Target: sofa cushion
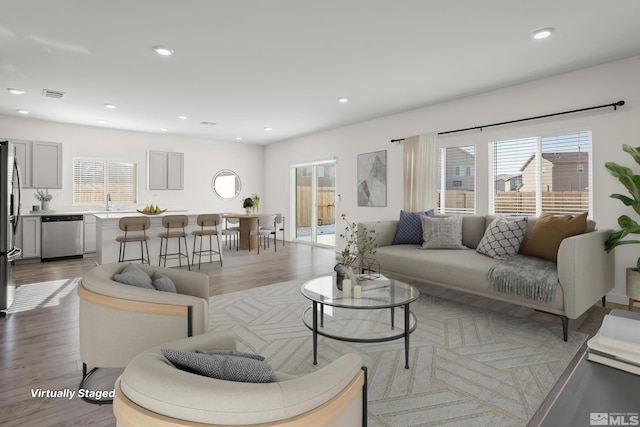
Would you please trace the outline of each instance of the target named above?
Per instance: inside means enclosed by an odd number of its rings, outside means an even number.
[[[530,235],[520,251],[521,254],[538,257],[552,261],[557,263],[557,254],[562,240],[568,237],[584,233],[587,226],[587,212],[580,215],[574,216],[567,215],[563,216],[556,216],[543,212],[537,221]]]
[[[152,286],[157,290],[166,292],[177,293],[176,287],[172,280],[166,275],[157,271],[153,273],[151,278],[152,282]]]
[[[154,286],[153,286],[151,277],[137,265],[129,263],[121,272],[113,276],[113,280],[117,282],[142,288],[155,290]]]
[[[486,230],[476,249],[480,253],[496,259],[504,260],[518,253],[526,231],[528,222],[526,217],[514,219],[512,218],[497,218],[493,220]]]
[[[270,365],[266,362],[247,357],[234,356],[227,354],[208,354],[189,351],[170,349],[162,349],[162,355],[178,368],[192,373],[228,381],[256,383],[264,383],[275,382],[277,379],[275,373]]]
[[[435,213],[433,209],[427,211],[413,212],[401,211],[398,226],[392,245],[401,244],[414,244],[419,245],[423,243],[422,228],[420,217],[425,215],[433,217]]]
[[[462,243],[467,247],[473,249],[477,247],[485,232],[487,222],[486,221],[485,216],[475,215],[462,215]]]
[[[423,237],[422,249],[467,249],[462,243],[462,216],[457,215],[448,217],[444,217],[432,218],[425,215],[419,217],[422,225]]]

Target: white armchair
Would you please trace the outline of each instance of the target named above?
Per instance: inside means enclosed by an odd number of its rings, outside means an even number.
[[[134,358],[117,381],[113,409],[119,426],[129,427],[145,425],[162,427],[239,425],[266,426],[280,425],[305,427],[322,426],[366,426],[367,403],[366,392],[366,371],[359,356],[352,354],[344,355],[328,365],[312,373],[297,377],[276,373],[278,381],[269,383],[253,383],[226,381],[198,375],[178,369],[163,356],[161,349],[190,350],[236,350],[235,337],[227,332],[213,332],[207,334],[167,343],[145,351]]]
[[[88,271],[78,285],[77,292],[80,298],[79,308],[80,354],[83,365],[83,378],[80,384],[81,388],[88,377],[99,368],[124,368],[134,356],[153,346],[181,338],[202,334],[208,330],[208,320],[209,278],[204,274],[176,269],[166,268],[142,264],[138,266],[150,276],[156,271],[160,271],[171,279],[175,285],[177,293],[164,292],[127,285],[113,281],[113,276],[123,270],[127,263],[102,264]],[[91,371],[87,373],[87,366],[94,366]],[[103,400],[95,403],[108,403]]]

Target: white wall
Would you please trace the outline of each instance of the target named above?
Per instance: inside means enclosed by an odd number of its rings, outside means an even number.
[[[123,131],[95,127],[71,125],[26,118],[18,118],[0,115],[0,138],[36,141],[59,142],[63,143],[63,189],[50,191],[54,196],[50,208],[59,211],[70,211],[86,210],[87,206],[73,206],[72,201],[72,162],[74,157],[96,157],[137,161],[139,185],[138,204],[134,206],[113,206],[124,209],[141,208],[150,203],[158,204],[161,208],[214,212],[243,212],[241,195],[249,196],[253,193],[263,195],[263,162],[264,147],[250,144],[231,143],[161,134],[157,134]],[[146,190],[147,165],[146,154],[148,150],[184,152],[184,190]],[[231,201],[222,201],[211,190],[211,180],[219,169],[231,169],[239,174],[242,184],[242,190],[239,197]],[[30,195],[36,190],[26,189],[23,207],[27,209],[38,201]],[[98,209],[104,209],[104,205],[92,206]]]
[[[396,219],[403,204],[402,163],[402,145],[391,144],[389,140],[425,133],[452,130],[598,105],[624,100],[627,104],[617,111],[606,109],[488,129],[443,136],[439,139],[442,144],[476,144],[478,161],[488,156],[487,142],[494,140],[591,129],[593,137],[593,187],[594,209],[592,216],[598,224],[598,228],[616,228],[618,215],[632,211],[609,197],[610,193],[627,191],[603,167],[605,161],[615,161],[631,167],[635,164],[621,149],[622,143],[640,146],[640,56],[493,91],[290,140],[267,146],[264,163],[268,165],[264,201],[268,210],[290,211],[289,193],[282,190],[284,182],[289,184],[289,166],[293,164],[336,157],[336,194],[343,194],[342,202],[336,202],[336,214],[346,213],[350,221]],[[388,172],[388,207],[358,207],[356,197],[356,154],[387,149]],[[635,260],[640,254],[640,246],[635,245],[616,249],[616,286],[608,298],[626,304],[624,267],[635,265]],[[477,214],[485,214],[488,209],[486,190],[477,192]],[[478,164],[476,179],[488,182],[487,169]],[[355,98],[350,104],[359,102]]]

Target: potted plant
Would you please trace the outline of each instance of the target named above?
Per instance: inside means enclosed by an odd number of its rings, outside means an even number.
[[[625,195],[616,193],[609,196],[619,200],[626,206],[631,206],[635,213],[640,215],[640,175],[635,174],[630,168],[620,165],[614,162],[606,162],[605,166],[609,172],[621,182],[629,192],[630,197]],[[617,246],[640,243],[640,240],[634,239],[625,239],[632,234],[640,234],[640,225],[634,220],[627,215],[621,215],[618,219],[619,230],[613,231],[605,242],[605,249],[608,253]],[[627,295],[630,299],[629,304],[631,308],[634,300],[640,300],[640,256],[636,262],[636,268],[627,268]],[[640,165],[640,147],[634,147],[624,144],[623,151],[631,155],[635,162]]]
[[[41,208],[44,212],[49,210],[49,202],[52,200],[53,196],[51,193],[50,195],[47,188],[44,192],[43,190],[37,189],[35,194],[34,192],[34,197],[39,201],[41,202]]]
[[[254,213],[258,213],[259,210],[259,206],[260,198],[256,193],[252,194],[252,200],[253,204],[252,209]]]
[[[246,213],[248,216],[251,212],[251,208],[253,207],[254,203],[252,198],[250,197],[248,197],[243,200],[243,208],[245,208]]]
[[[342,213],[340,218],[347,223],[342,233],[338,236],[345,240],[346,245],[339,254],[338,262],[334,268],[337,274],[337,285],[338,289],[342,290],[342,280],[349,277],[355,284],[356,280],[353,271],[354,268],[359,269],[363,266],[367,256],[375,254],[377,246],[376,239],[376,232],[374,228],[369,228],[363,227],[362,232],[359,237],[356,222],[351,223],[347,220],[346,214]]]

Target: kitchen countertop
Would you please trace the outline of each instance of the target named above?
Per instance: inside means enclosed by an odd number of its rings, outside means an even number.
[[[132,210],[111,211],[101,210],[72,211],[60,210],[52,210],[44,211],[40,211],[30,211],[26,213],[21,213],[22,218],[23,217],[43,216],[48,215],[85,215],[108,214],[115,213],[122,214],[126,213],[128,214],[133,213],[138,211]]]
[[[164,216],[176,214],[181,214],[190,216],[194,215],[198,215],[204,212],[197,212],[185,210],[168,210],[160,214],[152,215],[145,214],[135,211],[115,211],[95,213],[93,214],[98,218],[103,220],[114,219],[119,219],[125,216],[145,216],[151,218],[157,217],[160,218]]]

